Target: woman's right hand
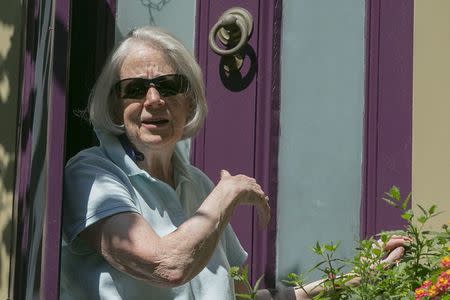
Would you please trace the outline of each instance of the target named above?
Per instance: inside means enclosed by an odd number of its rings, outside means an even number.
[[[253,205],[257,208],[260,224],[264,227],[266,227],[270,219],[270,208],[268,202],[269,199],[255,179],[241,174],[233,176],[226,170],[221,170],[221,179],[218,184],[217,187],[226,194],[231,193],[232,200],[234,205],[244,204]]]

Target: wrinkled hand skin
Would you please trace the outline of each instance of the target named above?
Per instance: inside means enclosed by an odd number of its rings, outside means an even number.
[[[410,237],[393,235],[389,240],[384,247],[384,251],[388,252],[388,256],[380,262],[386,264],[391,265],[398,262],[403,257],[405,250],[404,246],[405,246],[409,245],[412,240]]]
[[[270,219],[270,208],[268,203],[269,199],[255,179],[241,174],[233,176],[226,170],[221,170],[221,179],[218,184],[219,190],[230,191],[234,196],[234,205],[245,204],[255,206],[257,210],[261,227],[265,228],[268,224]]]
[[[389,240],[384,247],[385,252],[386,251],[390,251],[398,247],[403,246],[409,245],[409,244],[412,240],[412,238],[405,236],[403,236],[393,235]]]

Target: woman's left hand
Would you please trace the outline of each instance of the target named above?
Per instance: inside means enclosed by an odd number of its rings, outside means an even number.
[[[404,246],[408,246],[412,240],[410,237],[404,236],[394,235],[390,237],[390,238],[384,246],[383,249],[388,253],[387,257],[382,260],[381,263],[389,265],[391,265],[399,261],[403,257],[405,250]]]

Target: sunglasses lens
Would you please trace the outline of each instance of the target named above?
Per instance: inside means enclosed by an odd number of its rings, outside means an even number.
[[[153,79],[137,78],[133,78],[125,79],[120,81],[115,85],[118,98],[125,99],[141,99],[145,97],[149,88],[153,85],[158,91],[161,97],[165,97],[172,96],[176,95],[180,93],[185,93],[188,89],[188,82],[187,78],[183,75],[177,74],[172,74],[168,75],[164,75]]]
[[[117,86],[117,90],[119,98],[139,99],[145,97],[146,94],[148,89],[145,80],[140,78],[131,78],[133,79],[128,79],[120,81]]]
[[[186,77],[182,75],[177,74],[173,75],[166,75],[159,77],[155,79],[155,86],[158,91],[162,97],[172,96],[177,94],[186,92],[188,88],[188,81]]]

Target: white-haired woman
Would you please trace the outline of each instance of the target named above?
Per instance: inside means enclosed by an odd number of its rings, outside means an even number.
[[[62,250],[61,299],[234,299],[234,285],[228,274],[229,265],[242,265],[247,256],[228,222],[236,206],[246,203],[257,207],[262,225],[268,223],[270,210],[265,193],[253,178],[242,175],[233,176],[222,170],[220,182],[215,186],[202,172],[183,160],[176,145],[180,140],[194,136],[202,125],[207,111],[200,68],[193,57],[180,42],[160,29],[146,26],[135,30],[120,44],[103,70],[93,90],[89,105],[90,118],[101,146],[83,150],[68,162],[65,171],[63,222],[63,235],[65,244]]]
[[[255,205],[262,224],[266,226],[270,215],[267,197],[254,179],[243,175],[231,176],[225,169],[221,174],[221,179],[215,188],[206,175],[183,159],[177,147],[177,142],[195,135],[203,123],[207,111],[200,68],[195,60],[180,42],[162,30],[152,27],[144,27],[135,30],[120,44],[107,63],[94,88],[89,103],[90,118],[101,146],[83,150],[70,160],[65,168],[63,218],[63,239],[61,270],[61,299],[234,299],[235,285],[227,273],[231,265],[241,266],[247,257],[229,223],[235,207],[242,204]],[[279,299],[297,298],[303,300],[302,290],[285,290],[277,292]],[[273,296],[266,290],[257,294],[260,299],[269,299]]]

